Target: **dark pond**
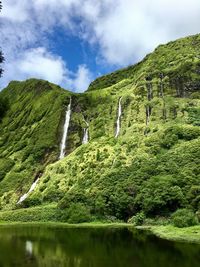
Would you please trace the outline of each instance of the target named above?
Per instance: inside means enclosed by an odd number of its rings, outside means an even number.
[[[33,267],[37,266],[42,267],[126,267],[200,267],[200,247],[199,245],[165,241],[145,232],[132,229],[122,228],[105,229],[99,228],[61,228],[38,226],[11,226],[9,227],[0,227],[0,267],[25,267],[23,266]]]

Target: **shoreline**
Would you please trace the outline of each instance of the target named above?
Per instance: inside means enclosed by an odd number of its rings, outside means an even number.
[[[3,227],[18,226],[16,227],[25,226],[43,226],[55,228],[57,227],[70,228],[111,228],[136,228],[133,225],[125,223],[112,223],[96,222],[84,223],[72,224],[61,222],[50,222],[52,221],[46,222],[39,222],[41,221],[35,222],[2,222],[4,221],[0,222],[0,228]]]
[[[59,222],[2,222],[4,221],[0,222],[0,228],[29,226],[34,227],[32,226],[55,228],[59,227],[64,228],[130,228],[140,230],[147,231],[152,234],[159,238],[171,241],[200,244],[200,225],[184,228],[178,228],[171,225],[163,226],[135,226],[131,224],[123,223],[113,223],[93,222],[89,223],[71,224]]]
[[[159,238],[164,239],[170,241],[182,242],[187,243],[193,243],[200,244],[200,225],[193,226],[189,227],[182,228],[178,228],[172,225],[163,226],[162,225],[158,226],[139,226],[135,228],[146,231],[150,231],[151,233]]]

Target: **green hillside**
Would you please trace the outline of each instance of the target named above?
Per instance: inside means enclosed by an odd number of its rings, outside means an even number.
[[[58,220],[72,222],[78,222],[94,220],[121,220],[126,221],[135,215],[148,218],[163,217],[167,218],[175,211],[180,208],[189,208],[196,212],[200,209],[200,63],[200,35],[196,35],[160,46],[140,63],[99,78],[91,84],[88,90],[82,94],[74,94],[48,82],[33,79],[22,82],[13,82],[0,93],[0,99],[7,103],[1,116],[0,129],[0,195],[1,207],[0,220]],[[72,102],[69,128],[66,146],[66,158],[59,160],[60,145],[62,137],[65,113],[71,97]],[[38,177],[39,181],[35,189],[23,203],[17,204],[20,197],[29,190],[32,184]],[[119,101],[121,97],[120,135],[115,138]],[[82,144],[84,131],[89,123],[89,143]]]

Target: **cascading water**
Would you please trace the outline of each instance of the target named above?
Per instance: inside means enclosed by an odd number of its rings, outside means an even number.
[[[150,105],[149,107],[148,105],[146,108],[146,126],[148,126],[150,121],[151,109]]]
[[[118,107],[118,113],[117,124],[115,137],[118,137],[120,132],[120,121],[122,113],[121,103],[122,97],[120,97]]]
[[[82,144],[87,144],[89,140],[89,125],[87,121],[85,120],[84,120],[87,126],[87,128],[84,128],[84,134]]]
[[[33,192],[36,187],[37,184],[39,180],[39,177],[38,179],[34,181],[34,182],[31,186],[28,192],[23,195],[19,200],[17,203],[18,204],[22,203],[28,196],[31,192]]]
[[[64,126],[63,135],[60,148],[60,154],[59,159],[60,159],[64,158],[65,154],[66,143],[68,131],[70,119],[71,113],[71,98],[70,96],[70,100],[66,113],[65,122]]]

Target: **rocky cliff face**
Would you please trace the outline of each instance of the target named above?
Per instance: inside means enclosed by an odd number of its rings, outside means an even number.
[[[86,207],[91,216],[110,217],[126,220],[138,212],[143,211],[148,215],[168,214],[180,207],[184,207],[194,202],[193,208],[197,209],[199,204],[193,191],[194,186],[199,186],[200,179],[198,167],[199,163],[200,125],[200,52],[199,48],[200,36],[196,35],[160,46],[151,54],[138,64],[97,79],[90,86],[87,92],[80,94],[71,93],[45,81],[31,80],[23,82],[12,82],[6,89],[1,92],[1,98],[8,99],[9,107],[0,124],[0,193],[2,209],[17,208],[16,204],[22,194],[26,193],[34,181],[39,177],[38,183],[34,191],[21,205],[25,207],[48,204],[52,202],[58,203],[58,209],[69,209],[72,204],[79,205]],[[71,115],[66,145],[66,158],[58,160],[66,109],[69,101],[70,96],[72,101],[71,108]],[[116,138],[117,119],[119,114],[119,99],[121,104],[120,133]],[[88,144],[82,144],[84,131],[89,126],[89,140]]]

